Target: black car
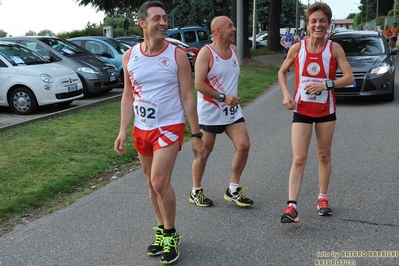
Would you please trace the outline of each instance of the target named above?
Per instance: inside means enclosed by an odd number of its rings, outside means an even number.
[[[388,45],[385,39],[380,32],[372,31],[343,31],[332,34],[329,39],[341,45],[346,55],[348,61],[351,66],[355,79],[355,83],[349,86],[335,90],[336,97],[343,96],[381,96],[390,101],[394,100],[395,61],[395,56],[399,50],[395,48],[391,50]],[[342,73],[340,69],[337,70],[337,78],[342,77]]]

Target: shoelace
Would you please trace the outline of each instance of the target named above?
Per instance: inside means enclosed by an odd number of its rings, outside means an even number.
[[[162,246],[163,240],[164,240],[163,231],[162,229],[157,227],[153,227],[152,229],[157,231],[155,239],[152,244],[152,246]],[[160,234],[157,233],[160,232]]]
[[[329,208],[328,204],[329,198],[320,198],[319,200],[318,198],[318,203],[321,209],[322,208]]]
[[[195,196],[194,194],[195,197],[199,198],[203,199],[202,200],[206,198],[206,196],[201,192],[203,191],[199,191]]]
[[[293,216],[295,216],[296,215],[294,206],[288,206],[284,208],[283,211],[284,213],[288,213],[292,215]]]
[[[163,252],[170,252],[171,247],[176,248],[178,240],[181,237],[179,236],[175,237],[171,236],[164,236],[163,239],[163,248],[164,246]]]
[[[237,191],[240,196],[240,198],[245,199],[246,199],[246,195],[243,193],[246,193],[248,191],[248,187],[242,188],[242,186],[240,190],[238,190],[237,188],[236,193]]]

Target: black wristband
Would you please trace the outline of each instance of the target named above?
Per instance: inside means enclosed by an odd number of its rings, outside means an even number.
[[[203,133],[202,132],[198,132],[198,133],[191,134],[191,137],[201,138],[200,139],[203,137]]]

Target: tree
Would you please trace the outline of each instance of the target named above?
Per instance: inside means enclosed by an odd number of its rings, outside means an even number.
[[[356,15],[356,13],[351,13],[345,18],[348,19],[354,19],[354,18]]]
[[[271,0],[270,3],[270,10],[269,15],[270,13],[268,24],[268,49],[271,51],[280,51],[282,50],[282,46],[280,44],[280,28],[282,5],[282,0]]]
[[[86,6],[90,5],[100,11],[104,11],[107,15],[113,15],[118,12],[119,9],[123,9],[128,11],[131,13],[135,13],[138,9],[146,0],[75,0],[76,4],[77,2],[79,6]],[[167,10],[170,11],[173,7],[172,1],[168,0],[159,0],[164,3]]]
[[[7,37],[7,35],[8,33],[3,30],[4,29],[0,29],[0,37]]]
[[[54,32],[50,31],[52,30],[44,29],[46,30],[42,30],[36,35],[41,36],[53,36],[55,35]]]
[[[25,36],[36,36],[37,35],[36,32],[35,32],[31,30],[27,32],[26,31]]]

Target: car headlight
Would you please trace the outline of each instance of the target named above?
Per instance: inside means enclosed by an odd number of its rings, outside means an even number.
[[[189,51],[186,53],[193,57],[196,55],[194,52]]]
[[[389,70],[389,66],[388,65],[385,65],[372,69],[370,74],[373,76],[385,74]]]
[[[91,68],[87,67],[80,67],[76,69],[78,70],[76,71],[79,71],[92,74],[99,74],[99,73]]]
[[[49,75],[44,73],[40,75],[40,77],[43,82],[48,83],[50,84],[54,82],[53,78]]]

